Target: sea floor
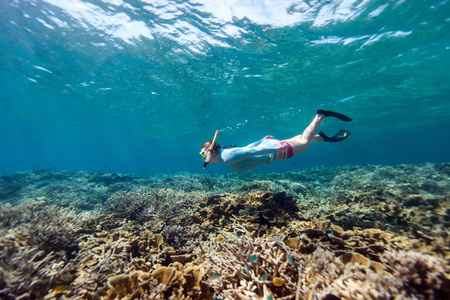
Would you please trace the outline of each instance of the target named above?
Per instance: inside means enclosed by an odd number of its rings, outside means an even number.
[[[296,172],[207,175],[189,174],[143,176],[93,172],[40,171],[14,173],[0,177],[0,299],[327,299],[450,299],[450,163],[385,166],[368,165],[333,168],[320,167]]]

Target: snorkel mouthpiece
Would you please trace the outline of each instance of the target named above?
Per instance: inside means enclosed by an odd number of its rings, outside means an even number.
[[[204,150],[207,152],[206,157],[204,160],[203,170],[204,169],[205,169],[209,162],[211,156],[210,147],[208,147],[207,150]]]
[[[211,151],[213,150],[216,143],[216,139],[219,132],[220,131],[216,130],[213,140],[211,144],[205,151],[206,152],[207,152],[206,157],[203,155],[205,155],[205,153],[201,153],[202,157],[204,157],[204,162],[203,169],[205,169],[209,162],[211,158]]]
[[[211,157],[211,153],[209,150],[206,158],[205,161],[207,163],[209,163]]]

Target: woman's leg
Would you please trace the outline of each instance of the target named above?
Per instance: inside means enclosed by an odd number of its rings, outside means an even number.
[[[312,142],[324,141],[324,139],[317,134],[319,128],[326,116],[321,114],[317,114],[309,126],[304,130],[302,134],[286,140],[291,146],[295,155],[308,149]]]

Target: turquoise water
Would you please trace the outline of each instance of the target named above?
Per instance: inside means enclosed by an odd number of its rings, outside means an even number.
[[[348,124],[327,118],[321,130],[331,135],[341,128],[352,131],[351,137],[344,142],[332,144],[316,143],[307,151],[288,160],[260,167],[255,171],[274,171],[297,170],[320,165],[421,163],[426,162],[448,162],[450,157],[449,131],[450,127],[450,5],[447,1],[241,1],[143,1],[16,0],[0,2],[0,174],[25,170],[43,169],[149,173],[192,172],[231,172],[226,166],[214,165],[203,171],[198,149],[219,130],[218,143],[244,145],[270,134],[280,139],[296,136],[309,124],[318,108],[334,110],[350,115],[354,121]]]

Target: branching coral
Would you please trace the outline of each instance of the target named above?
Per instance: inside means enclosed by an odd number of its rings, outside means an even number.
[[[450,296],[449,291],[445,291],[443,290],[448,287],[443,286],[450,283],[444,276],[445,273],[442,261],[435,257],[421,253],[410,251],[393,251],[387,252],[381,258],[384,263],[392,267],[394,276],[402,279],[407,294],[412,295],[420,296],[421,299],[437,299],[442,297],[445,295]]]
[[[59,284],[70,281],[70,271],[73,267],[69,261],[78,249],[76,241],[77,233],[81,230],[83,222],[74,212],[54,206],[44,206],[26,202],[16,207],[4,206],[0,207],[0,213],[3,217],[3,226],[0,231],[0,245],[2,249],[0,253],[0,270],[5,286],[0,293],[7,298],[27,295],[31,298],[42,297],[45,290]]]
[[[182,254],[187,253],[191,253],[198,248],[202,241],[206,240],[208,238],[204,232],[198,225],[194,224],[195,225],[187,226],[183,227],[179,225],[167,226],[162,230],[161,234],[165,242],[166,243],[174,248],[177,252]]]
[[[180,218],[186,214],[190,214],[192,207],[198,204],[199,200],[203,198],[204,194],[197,192],[185,192],[172,189],[141,188],[131,191],[119,191],[112,195],[105,204],[104,212],[112,214],[116,217],[123,218],[130,220],[134,220],[140,224],[157,219],[164,220],[168,223]]]
[[[208,248],[204,250],[211,263],[209,270],[210,283],[220,298],[227,299],[257,299],[270,297],[280,299],[391,299],[397,297],[401,297],[405,299],[443,299],[449,295],[448,286],[449,282],[445,275],[442,263],[433,257],[413,252],[391,252],[383,258],[384,264],[370,260],[358,253],[339,256],[339,252],[332,252],[319,247],[310,254],[304,254],[286,247],[281,241],[240,238],[235,238],[223,242],[211,241]]]
[[[212,243],[205,252],[212,264],[209,272],[212,279],[211,285],[222,299],[250,299],[262,297],[282,297],[295,295],[296,286],[297,286],[298,271],[294,261],[290,256],[286,256],[286,248],[281,242],[271,241],[273,242],[249,239],[235,239],[225,242],[217,242],[211,241]]]

